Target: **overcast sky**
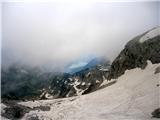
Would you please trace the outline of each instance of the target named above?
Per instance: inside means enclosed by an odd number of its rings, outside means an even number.
[[[61,68],[71,62],[80,59],[82,60],[90,57],[91,56],[104,56],[112,60],[116,57],[123,48],[127,41],[131,40],[134,37],[158,25],[158,6],[157,2],[138,2],[122,3],[124,2],[117,3],[113,3],[108,3],[3,3],[2,6],[2,64],[9,64],[15,62],[20,62],[35,65],[50,65],[54,68],[56,67]]]

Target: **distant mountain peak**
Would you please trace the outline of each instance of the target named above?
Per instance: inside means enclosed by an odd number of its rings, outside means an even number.
[[[80,71],[85,69],[94,67],[98,65],[107,64],[105,63],[109,64],[110,62],[107,58],[103,57],[93,57],[88,61],[81,61],[75,62],[71,64],[68,66],[67,67],[65,72],[72,74]]]

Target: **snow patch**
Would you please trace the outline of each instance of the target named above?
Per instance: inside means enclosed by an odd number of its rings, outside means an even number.
[[[141,43],[145,42],[145,41],[153,38],[159,35],[160,35],[160,27],[157,28],[152,30],[148,32],[143,36],[140,38],[139,42]]]
[[[73,79],[71,78],[67,78],[71,81],[73,81]]]
[[[45,94],[45,98],[50,99],[54,98],[51,94],[47,93]]]
[[[92,74],[91,73],[92,72],[87,73],[86,77],[88,77]]]
[[[5,104],[1,103],[0,105],[1,109],[1,113],[4,113],[6,111],[4,110],[7,106]]]
[[[106,71],[106,72],[110,70],[107,68],[102,67],[98,70],[102,71]]]
[[[41,95],[40,94],[40,98],[44,98],[43,97],[47,99],[50,99],[55,98],[44,89],[41,91],[43,91]],[[54,92],[53,90],[52,92]]]
[[[82,82],[82,86],[85,85],[85,82]]]
[[[102,77],[104,82],[105,78],[106,79],[104,75]]]
[[[74,89],[76,90],[76,93],[79,97],[79,95],[83,95],[82,94],[86,89],[85,90],[81,89],[80,89],[76,86],[80,85],[80,81],[79,83],[77,78],[75,78],[75,82],[73,84]]]
[[[98,80],[96,80],[96,83],[100,83],[100,81]]]

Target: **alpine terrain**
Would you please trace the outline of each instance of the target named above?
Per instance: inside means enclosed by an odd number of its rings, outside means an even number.
[[[152,120],[160,118],[160,27],[156,27],[134,38],[127,43],[124,48],[111,64],[110,64],[109,60],[103,60],[97,61],[96,59],[91,61],[79,71],[72,74],[66,73],[47,73],[40,69],[24,67],[25,66],[14,65],[6,69],[2,69],[2,95],[1,112],[2,120],[6,120],[10,119],[13,120],[17,119],[26,120]],[[22,78],[24,82],[21,82]]]

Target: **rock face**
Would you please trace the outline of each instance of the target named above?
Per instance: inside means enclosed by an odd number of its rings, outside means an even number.
[[[101,69],[101,66],[100,69],[97,65],[96,67],[88,69],[86,69],[74,74],[71,79],[74,81],[72,85],[73,86],[69,93],[66,95],[69,96],[78,95],[85,94],[89,93],[97,89],[101,84],[105,79],[106,81],[106,79],[108,75],[108,71],[105,69]]]
[[[50,85],[44,90],[43,99],[47,98],[46,95],[47,94],[48,94],[54,97],[51,98],[54,98],[69,97],[73,96],[90,93],[91,92],[95,90],[100,86],[103,81],[107,79],[108,73],[110,67],[111,66],[107,63],[99,65],[89,68],[85,69],[81,71],[77,72],[72,75],[65,73],[61,75],[57,75],[53,77],[50,81]]]
[[[136,37],[127,43],[125,47],[120,53],[118,57],[114,60],[111,66],[111,68],[109,74],[108,79],[117,78],[121,75],[124,74],[125,70],[133,69],[134,68],[138,67],[144,69],[147,64],[147,60],[150,60],[153,64],[155,63],[159,63],[160,61],[160,28],[156,28]]]
[[[160,108],[155,109],[152,113],[152,116],[156,118],[160,118]]]

